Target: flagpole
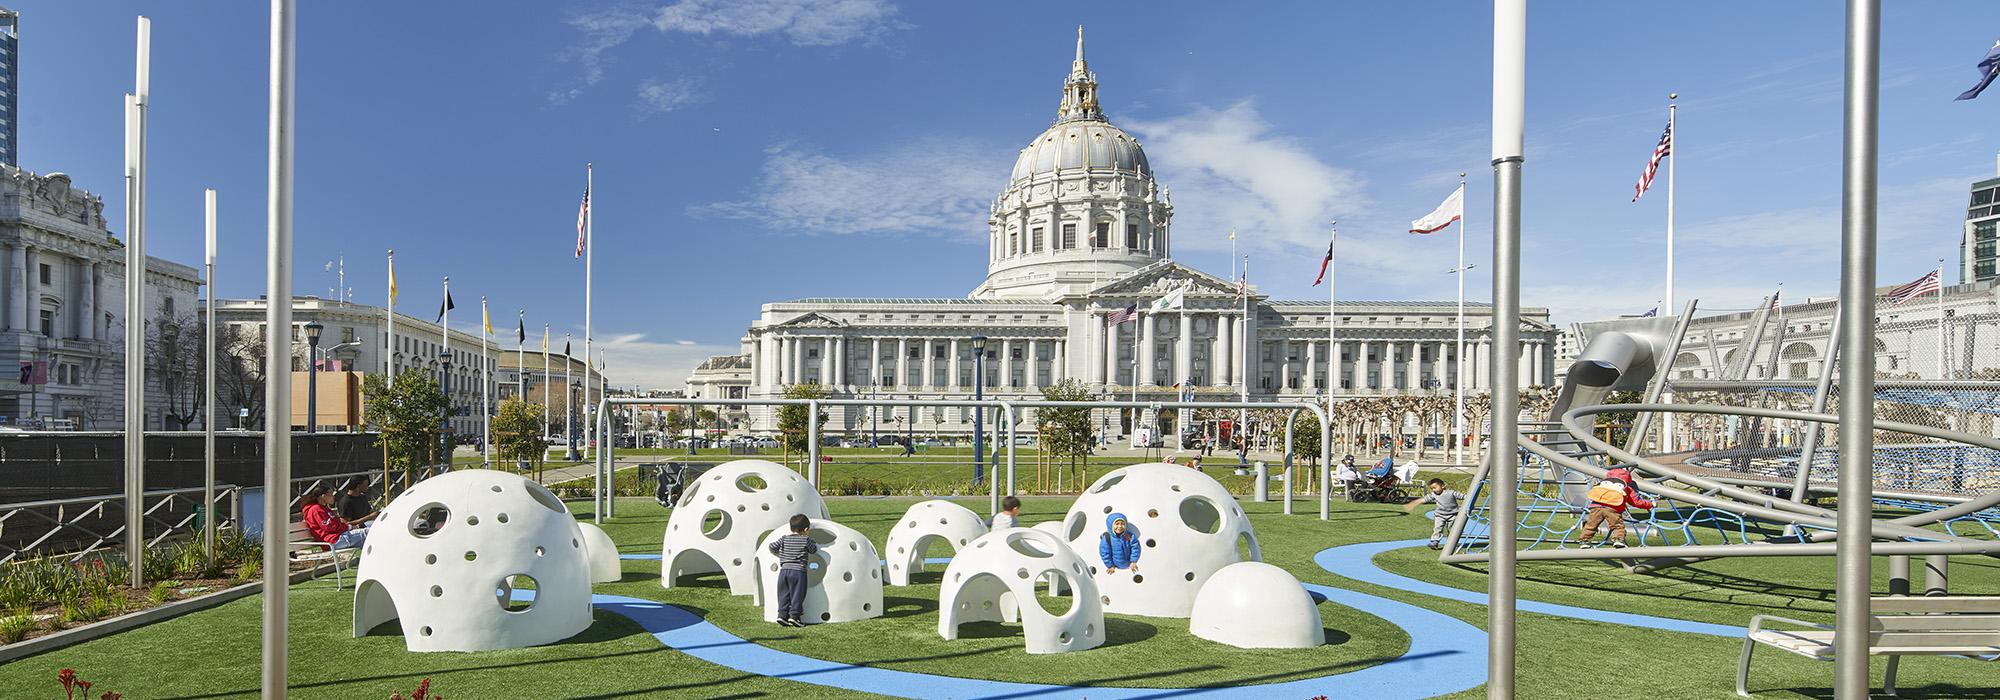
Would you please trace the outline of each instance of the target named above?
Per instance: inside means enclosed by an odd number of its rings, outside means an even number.
[[[548,419],[552,417],[552,406],[550,401],[548,387],[550,376],[548,350],[549,324],[545,323],[544,330],[544,340],[541,351],[544,362],[544,375],[542,387],[544,391],[544,402],[543,433],[545,439],[550,433],[548,426]],[[545,445],[543,451],[546,455]]]
[[[1330,222],[1330,240],[1326,275],[1329,299],[1328,314],[1328,373],[1326,405],[1327,425],[1321,426],[1330,432],[1338,375],[1341,369],[1339,347],[1336,337],[1337,319],[1335,281],[1337,277],[1337,220]],[[1327,477],[1331,464],[1321,464],[1320,487],[1320,520],[1329,520],[1330,492],[1327,488]],[[1285,485],[1288,503],[1295,486],[1288,481]],[[1315,377],[1307,377],[1309,384]]]
[[[573,361],[570,354],[571,346],[571,334],[566,333],[565,340],[565,393],[566,397],[565,416],[565,441],[569,448],[569,455],[573,460],[576,456],[575,427],[574,409],[575,405],[575,388],[573,382]]]
[[[1242,309],[1241,327],[1238,332],[1239,352],[1239,374],[1240,402],[1248,403],[1249,388],[1248,384],[1250,364],[1248,353],[1248,332],[1250,328],[1249,302],[1247,290],[1247,271],[1249,256],[1242,256],[1241,273],[1238,284],[1240,301]],[[1247,407],[1239,410],[1239,419],[1237,425],[1237,433],[1247,449],[1248,445],[1247,424]],[[1232,237],[1232,252],[1234,250]]]
[[[389,274],[387,295],[388,307],[385,314],[386,322],[385,340],[387,347],[385,351],[385,367],[386,379],[393,382],[395,370],[394,315],[396,293],[393,266],[394,249],[388,249],[387,254]]]
[[[1674,220],[1675,214],[1675,174],[1679,148],[1679,136],[1676,132],[1677,102],[1678,92],[1671,92],[1670,97],[1668,130],[1670,139],[1667,168],[1667,214],[1666,237],[1667,244],[1666,271],[1665,313],[1674,314],[1675,284]],[[1659,446],[1662,453],[1674,452],[1674,413],[1669,411],[1661,414],[1661,429]],[[1661,396],[1662,403],[1672,403],[1672,390],[1666,387]]]
[[[1464,406],[1466,369],[1465,354],[1465,282],[1467,267],[1465,261],[1465,243],[1463,205],[1461,200],[1461,214],[1457,223],[1458,233],[1458,264],[1455,272],[1457,279],[1456,346],[1454,362],[1456,366],[1453,382],[1454,388],[1453,435],[1453,457],[1455,466],[1464,466],[1463,449],[1465,438]],[[1460,181],[1461,193],[1465,185],[1466,172],[1461,172]]]
[[[586,363],[583,400],[587,414],[590,407],[591,366],[593,341],[592,326],[592,297],[594,254],[594,237],[593,233],[594,203],[587,203],[584,214],[585,230],[584,234],[586,269],[585,328],[584,338]],[[593,509],[596,522],[602,523],[604,509],[603,501],[608,500],[603,493],[604,477],[601,467],[594,467],[596,497]],[[598,452],[588,441],[592,439],[601,439],[594,424],[584,427],[587,440],[585,448],[594,456]],[[586,163],[586,187],[587,197],[594,197],[594,167],[592,163]]]
[[[1944,259],[1940,258],[1937,270],[1937,290],[1936,307],[1938,318],[1937,352],[1939,365],[1938,380],[1949,379],[1949,358],[1947,354],[1947,328],[1944,307],[1944,298],[1945,294],[1943,280]]]
[[[490,315],[486,297],[482,295],[481,362],[482,418],[481,445],[482,466],[491,467],[492,459],[491,432],[490,428],[491,412],[490,352],[489,347],[491,330],[490,325]]]
[[[525,387],[525,309],[517,309],[517,396],[525,404],[526,400]]]
[[[450,370],[451,360],[449,337],[449,312],[451,308],[449,289],[449,277],[445,276],[443,280],[445,300],[442,305],[441,320],[442,353],[445,359],[442,368],[443,373],[441,387],[444,391],[445,409],[444,427],[446,442],[444,458],[445,467],[449,471],[455,446],[451,421],[455,410],[455,403],[451,394]]]

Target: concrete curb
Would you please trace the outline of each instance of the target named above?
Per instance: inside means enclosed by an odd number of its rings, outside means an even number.
[[[183,615],[207,609],[261,592],[262,579],[202,596],[183,600],[104,620],[9,645],[0,646],[0,664],[85,642]],[[295,584],[314,578],[333,569],[329,563],[291,574],[290,584]]]

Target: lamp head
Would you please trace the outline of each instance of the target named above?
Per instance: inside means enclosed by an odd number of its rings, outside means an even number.
[[[311,346],[316,348],[319,344],[324,326],[316,320],[307,323],[304,327],[307,341]]]
[[[971,339],[972,348],[976,354],[983,355],[988,337],[981,335],[974,335]]]

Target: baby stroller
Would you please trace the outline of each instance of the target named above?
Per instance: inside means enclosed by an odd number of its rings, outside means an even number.
[[[658,465],[659,470],[655,498],[662,507],[673,508],[686,489],[688,484],[693,482],[706,467],[669,462]]]

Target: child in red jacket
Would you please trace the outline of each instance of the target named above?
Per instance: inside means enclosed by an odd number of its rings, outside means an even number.
[[[1626,468],[1608,470],[1606,480],[1591,488],[1586,497],[1589,502],[1588,510],[1579,539],[1584,550],[1595,546],[1592,540],[1600,526],[1609,528],[1608,541],[1612,548],[1626,548],[1623,515],[1629,505],[1650,511],[1654,506],[1654,502],[1646,499],[1633,488],[1631,474]]]

